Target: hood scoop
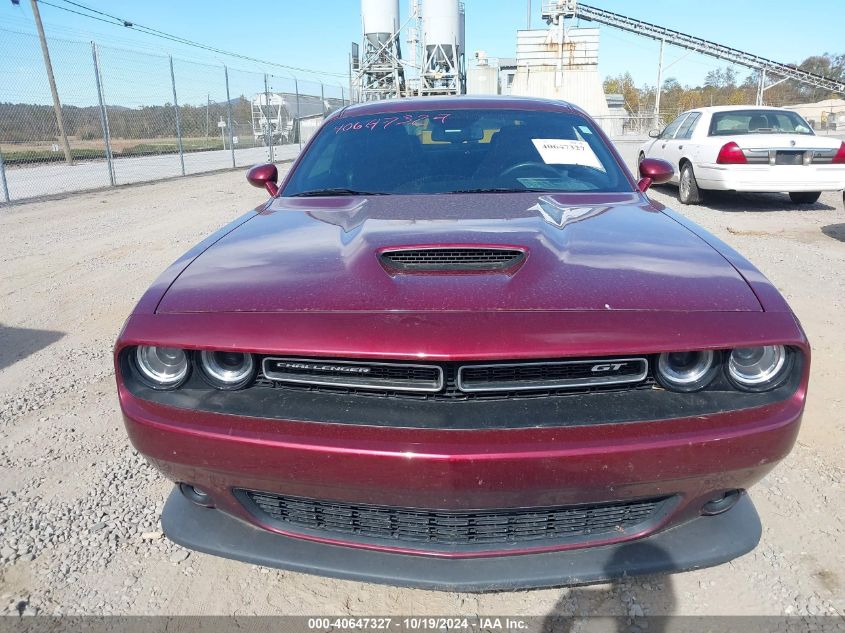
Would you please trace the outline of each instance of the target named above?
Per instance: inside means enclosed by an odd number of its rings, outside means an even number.
[[[523,249],[509,247],[505,248],[469,246],[426,246],[383,249],[379,254],[380,263],[390,274],[426,273],[436,272],[441,273],[480,273],[489,272],[512,273],[525,261],[526,253]]]

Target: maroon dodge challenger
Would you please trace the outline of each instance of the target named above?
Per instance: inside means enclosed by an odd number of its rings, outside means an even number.
[[[636,181],[602,131],[578,107],[548,99],[468,98],[398,99],[347,107],[329,116],[279,185],[274,165],[255,166],[247,179],[271,192],[271,199],[206,239],[169,267],[144,295],[119,334],[114,353],[120,404],[131,441],[175,486],[161,516],[165,535],[185,547],[250,563],[345,578],[447,590],[494,590],[596,582],[633,574],[673,572],[724,563],[755,548],[761,524],[747,491],[789,453],[798,432],[808,384],[810,349],[799,322],[773,285],[737,252],[683,217],[646,197],[647,188],[672,177],[669,164],[647,158]]]

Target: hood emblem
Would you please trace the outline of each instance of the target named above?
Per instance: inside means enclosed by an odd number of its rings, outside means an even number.
[[[542,196],[538,198],[538,203],[528,209],[528,211],[536,211],[548,223],[558,228],[599,215],[607,211],[609,207],[604,206],[598,207],[573,207],[560,205],[552,198],[548,196]]]

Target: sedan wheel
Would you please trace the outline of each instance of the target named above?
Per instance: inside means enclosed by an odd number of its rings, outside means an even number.
[[[687,163],[682,167],[680,178],[679,187],[679,198],[682,204],[698,204],[703,202],[703,193],[698,187],[691,164]]]
[[[797,204],[812,204],[818,201],[821,195],[821,192],[790,192],[789,195],[792,201]]]

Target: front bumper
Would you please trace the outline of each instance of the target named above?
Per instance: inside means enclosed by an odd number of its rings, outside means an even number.
[[[730,510],[720,515],[696,518],[675,527],[635,541],[563,552],[504,557],[480,558],[456,561],[448,559],[373,551],[325,544],[289,537],[253,527],[221,512],[192,504],[175,489],[168,500],[162,518],[164,533],[174,542],[190,549],[258,565],[345,579],[446,591],[488,591],[561,586],[601,582],[624,576],[684,571],[718,565],[751,551],[758,544],[761,534],[761,524],[750,498],[746,495]]]
[[[785,399],[739,409],[656,416],[648,411],[623,423],[587,422],[567,409],[570,424],[535,408],[514,412],[521,424],[461,424],[461,419],[421,425],[415,406],[392,407],[389,425],[365,421],[365,411],[350,406],[345,423],[324,421],[317,411],[301,417],[287,408],[278,417],[214,412],[137,398],[118,375],[119,398],[127,430],[133,445],[172,481],[195,485],[208,493],[217,510],[185,507],[181,499],[171,499],[162,521],[169,536],[184,545],[225,556],[318,573],[432,587],[487,589],[568,584],[605,579],[613,574],[694,568],[722,562],[753,548],[760,529],[747,516],[722,536],[715,526],[733,522],[721,517],[701,517],[702,505],[729,490],[745,490],[761,479],[792,449],[800,425],[809,371],[809,350],[790,313],[723,313],[700,320],[694,329],[668,317],[610,312],[586,316],[579,333],[576,316],[567,315],[566,337],[553,335],[560,323],[530,328],[531,315],[521,315],[510,342],[534,357],[596,354],[595,330],[602,332],[600,351],[627,354],[643,348],[656,352],[672,349],[682,335],[692,349],[735,346],[751,339],[760,344],[781,342],[801,348],[807,358],[798,388]],[[620,532],[538,545],[527,541],[474,548],[445,548],[394,539],[377,543],[334,532],[310,533],[266,521],[248,510],[234,493],[239,489],[348,504],[455,511],[554,508],[672,497],[672,506],[655,520]],[[412,323],[429,359],[497,359],[495,338],[467,339],[472,329],[431,318]],[[272,337],[291,332],[275,325],[281,317],[249,316],[258,327],[243,329],[263,342],[237,345],[261,354],[280,349],[297,355]],[[339,337],[325,357],[362,357],[348,323],[344,328],[318,327],[321,334]],[[179,327],[167,328],[168,343],[179,346],[197,330],[192,317]],[[124,336],[120,345],[162,344],[155,326],[152,332],[134,331]],[[639,542],[672,551],[667,557],[650,550],[658,563],[627,556]],[[390,328],[382,328],[378,357],[392,358]],[[659,341],[644,346],[637,319],[645,320]],[[225,327],[200,329],[209,341],[222,338]],[[381,322],[368,314],[360,325],[374,329]],[[307,337],[292,337],[305,347],[313,344]],[[724,516],[742,517],[739,505]],[[608,402],[594,407],[605,416]],[[338,558],[335,567],[325,561],[328,556]],[[514,573],[525,567],[540,571]],[[497,316],[497,322],[518,317]]]
[[[208,493],[219,511],[262,529],[300,540],[355,549],[447,559],[509,558],[598,547],[643,538],[697,519],[705,502],[727,491],[749,489],[792,449],[798,430],[803,406],[803,389],[789,400],[762,407],[692,418],[593,426],[476,430],[427,430],[257,419],[177,409],[141,400],[122,390],[121,399],[127,429],[135,446],[171,480],[195,485]],[[597,504],[671,496],[674,502],[654,521],[614,533],[565,542],[492,545],[487,548],[438,548],[400,541],[373,543],[328,531],[319,534],[287,529],[250,512],[234,493],[237,488],[342,503],[459,511],[484,509],[535,508]]]

